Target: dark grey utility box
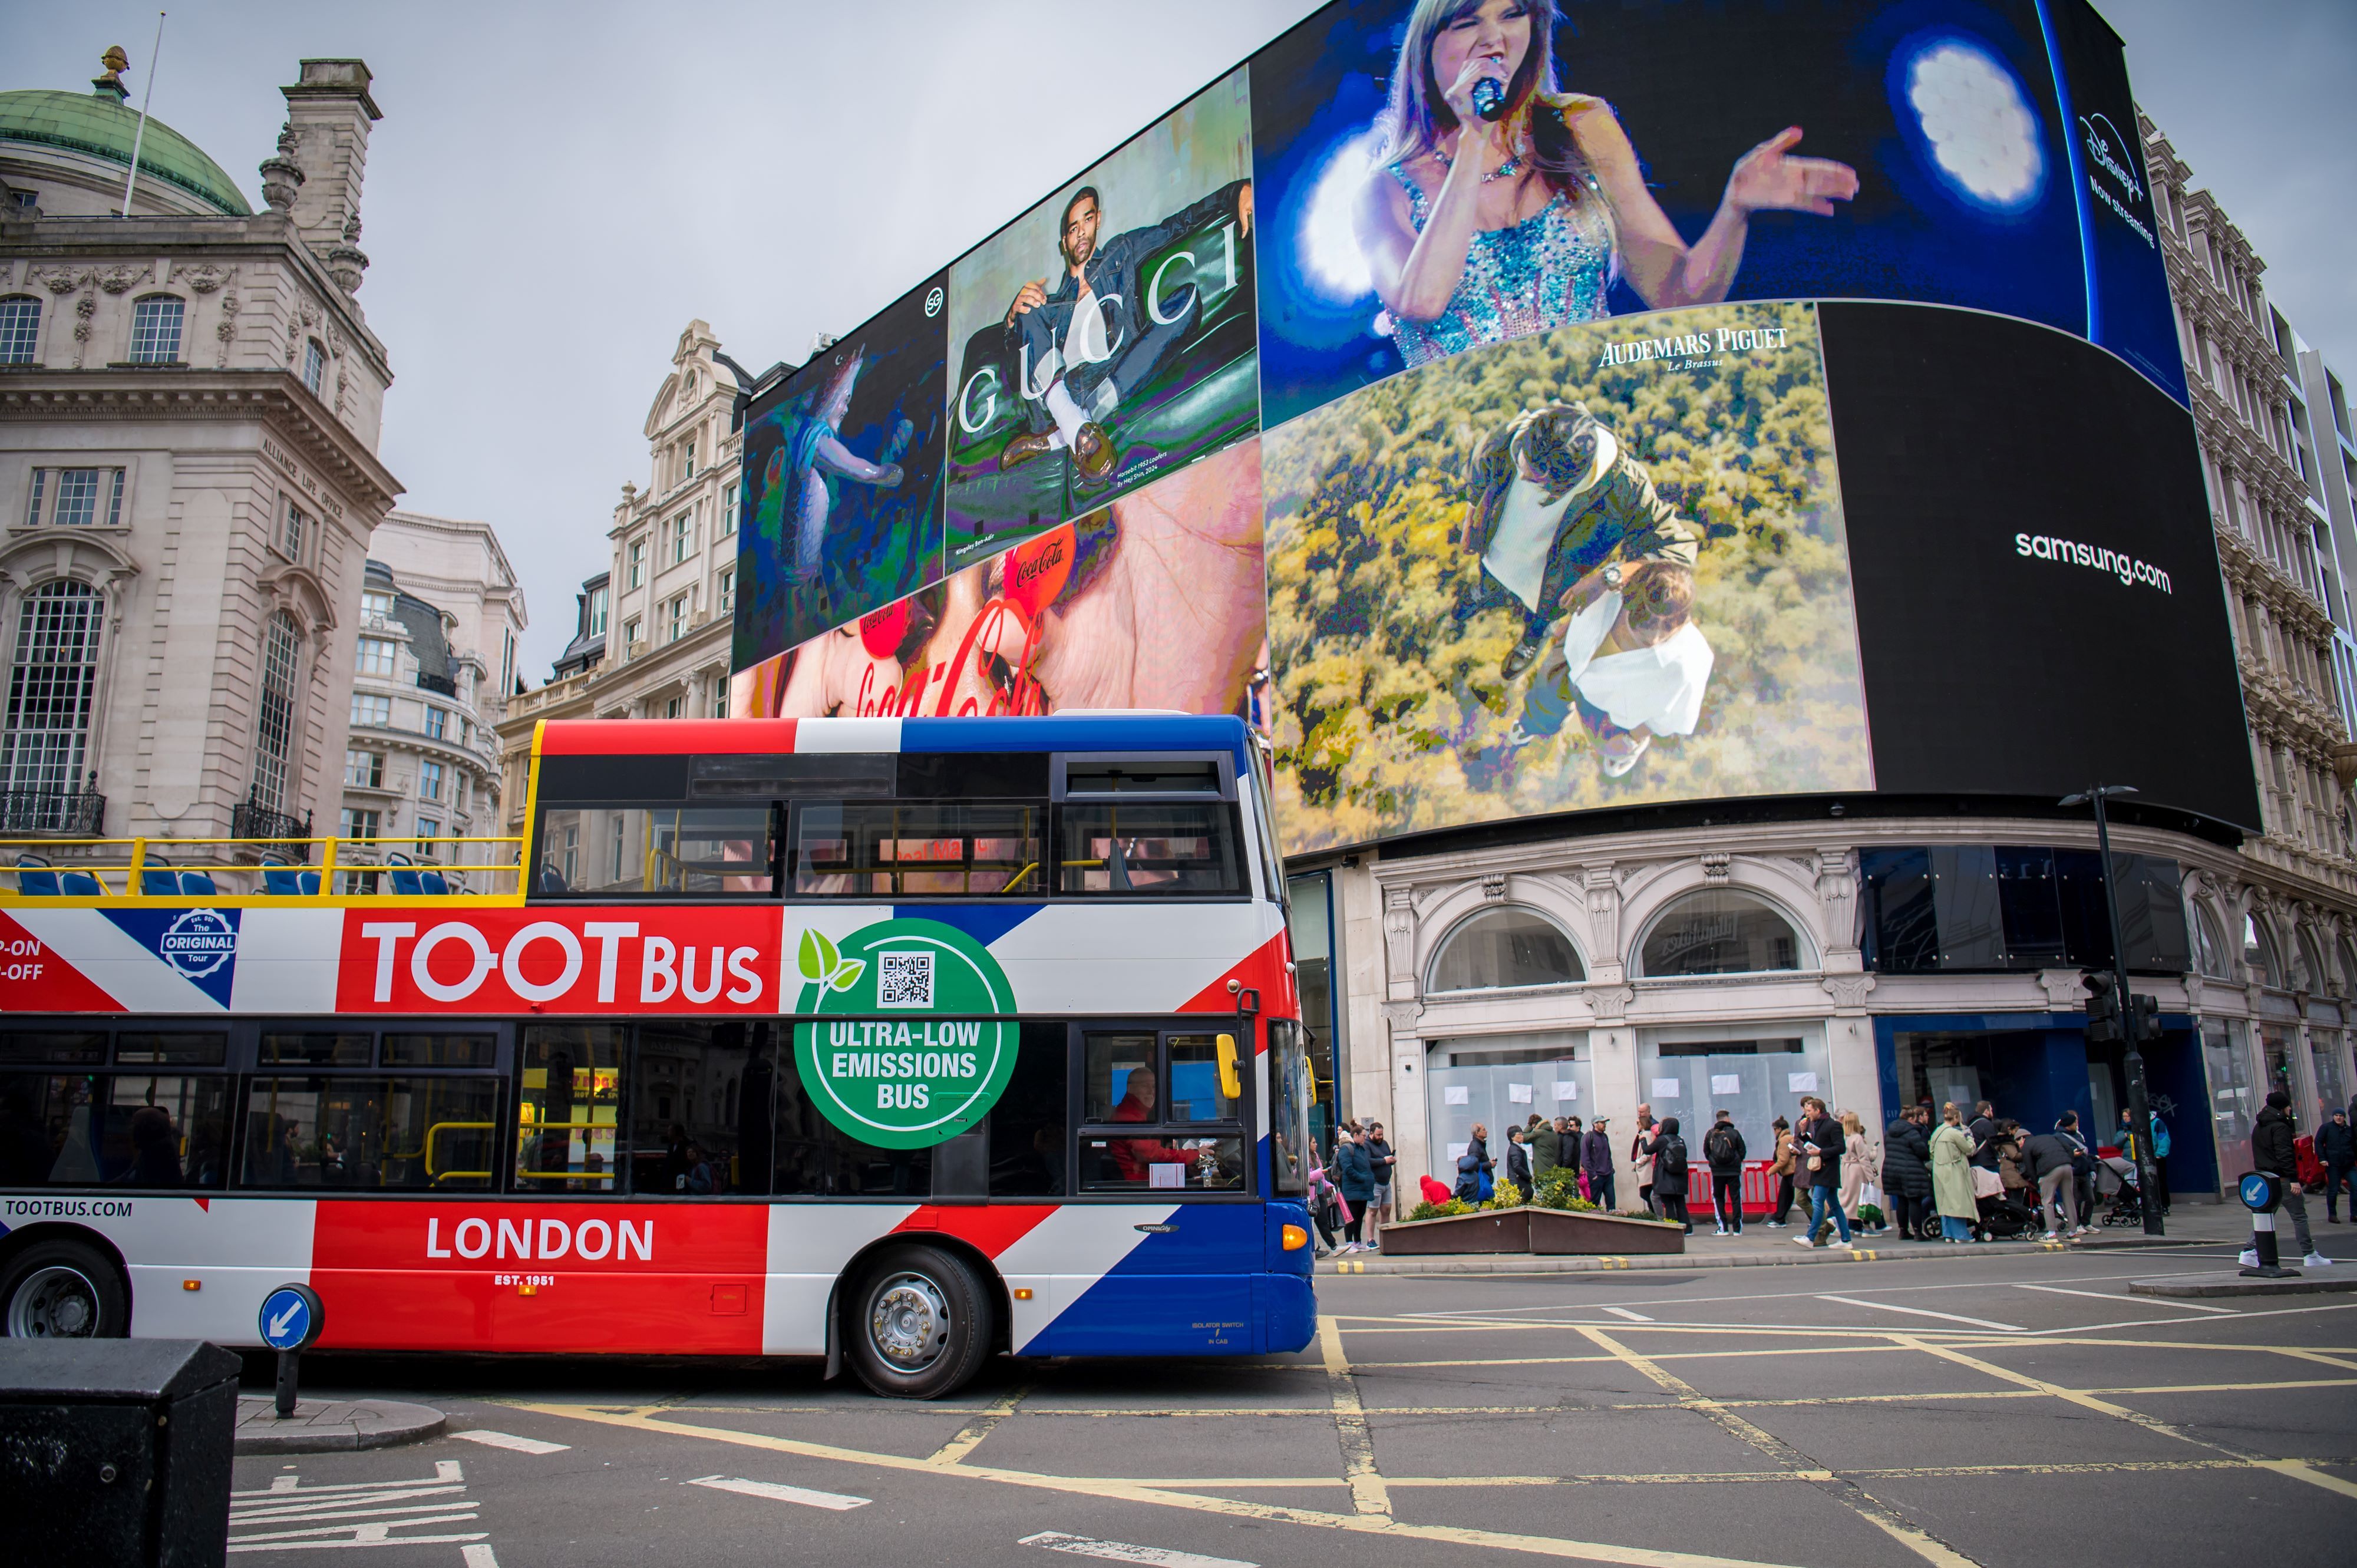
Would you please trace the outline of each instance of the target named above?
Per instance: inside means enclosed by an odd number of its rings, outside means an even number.
[[[207,1342],[145,1339],[0,1339],[0,1496],[9,1499],[1,1557],[27,1564],[188,1567],[225,1563],[240,1357]]]

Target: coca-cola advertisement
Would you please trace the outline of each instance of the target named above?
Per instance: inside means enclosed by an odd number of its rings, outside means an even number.
[[[1232,446],[1152,485],[957,572],[939,584],[835,628],[734,675],[730,713],[747,717],[1029,715],[1081,709],[1152,708],[1202,714],[1235,714],[1265,727],[1266,650],[1260,455],[1257,439]]]

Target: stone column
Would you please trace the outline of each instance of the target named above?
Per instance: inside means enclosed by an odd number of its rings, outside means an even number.
[[[347,224],[359,218],[366,153],[371,125],[382,117],[370,95],[371,72],[360,59],[305,59],[297,83],[281,89],[288,103],[292,146],[283,140],[280,156],[292,159],[300,172],[286,195],[286,209],[301,239],[325,261],[330,251],[348,245]]]
[[[1396,1212],[1404,1214],[1421,1200],[1418,1178],[1426,1174],[1439,1175],[1445,1182],[1453,1182],[1453,1176],[1434,1170],[1425,1079],[1425,1044],[1419,1033],[1420,1002],[1384,1002],[1381,1009],[1388,1035],[1392,1065],[1389,1090],[1394,1113],[1384,1119],[1396,1156],[1394,1200]]]

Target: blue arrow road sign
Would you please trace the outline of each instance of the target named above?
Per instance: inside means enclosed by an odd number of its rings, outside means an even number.
[[[316,1294],[304,1285],[291,1284],[280,1286],[266,1296],[259,1313],[260,1336],[266,1347],[278,1351],[299,1350],[315,1342],[323,1326],[323,1310]]]
[[[2239,1196],[2245,1207],[2255,1212],[2262,1212],[2273,1207],[2272,1183],[2265,1173],[2250,1172],[2242,1176],[2238,1184]]]

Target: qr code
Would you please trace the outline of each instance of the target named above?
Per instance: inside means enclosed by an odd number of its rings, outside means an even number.
[[[879,953],[878,1005],[887,1008],[931,1008],[933,1004],[934,981],[934,954],[929,951]]]

